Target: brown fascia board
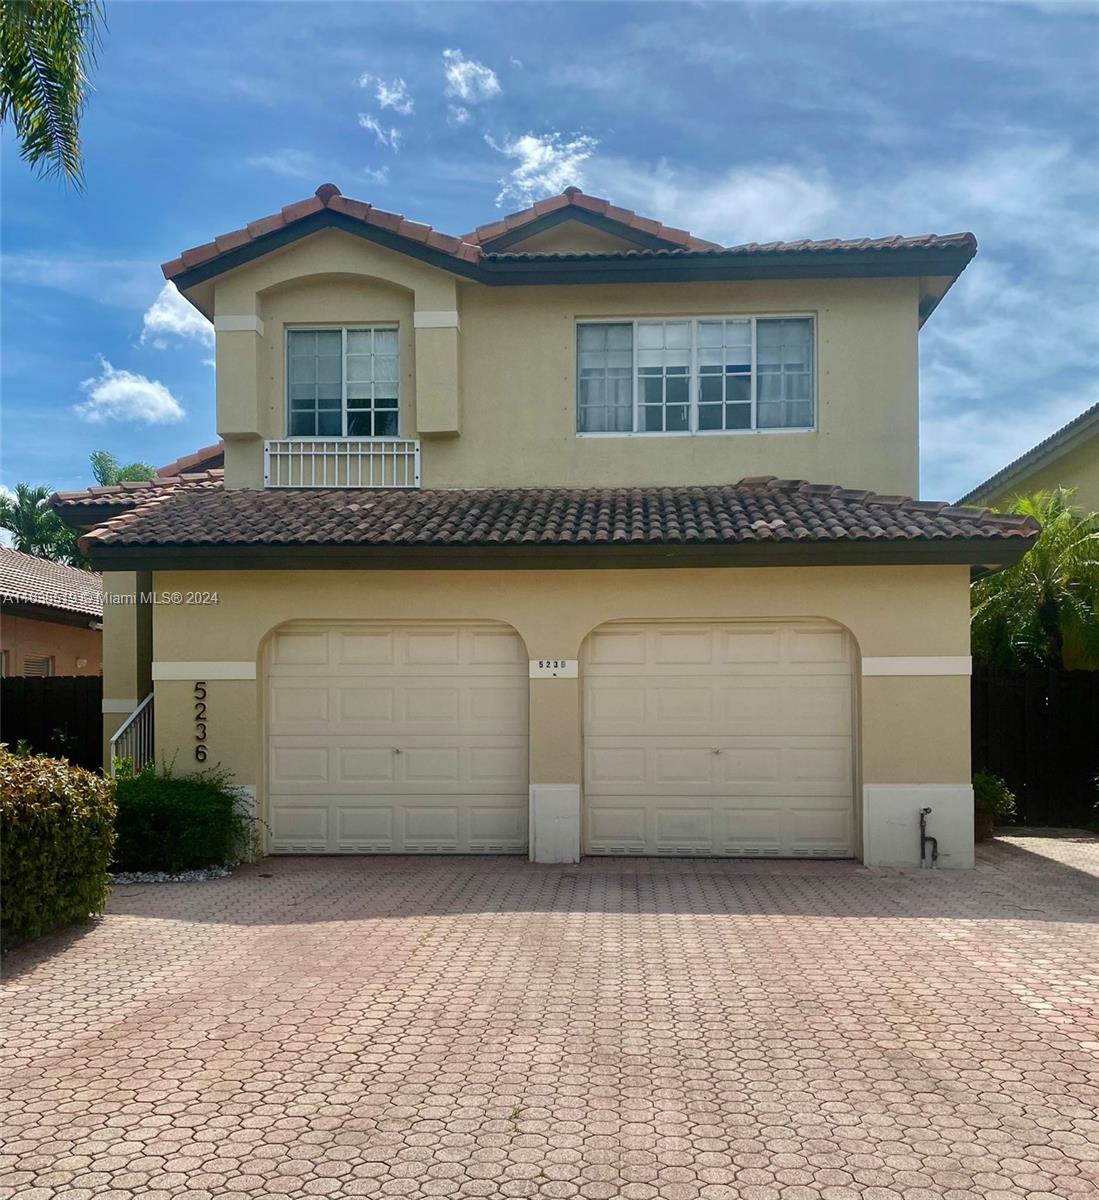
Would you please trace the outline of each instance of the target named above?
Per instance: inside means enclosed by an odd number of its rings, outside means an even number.
[[[330,209],[322,209],[189,268],[169,274],[181,293],[321,230],[335,228],[418,259],[440,269],[489,286],[564,285],[583,283],[627,283],[854,277],[913,277],[943,275],[956,278],[976,253],[975,244],[940,246],[829,248],[691,251],[632,257],[618,255],[546,256],[533,259],[519,255],[470,261]]]
[[[92,564],[98,571],[113,570],[554,570],[776,567],[968,565],[986,573],[1017,563],[1032,546],[1032,538],[984,539],[899,539],[887,542],[852,542],[610,545],[425,546],[297,545],[145,546],[89,545]]]
[[[0,597],[0,615],[7,617],[28,619],[74,627],[89,628],[102,625],[102,618],[101,614],[84,613],[66,609],[59,609],[46,605],[8,599]]]

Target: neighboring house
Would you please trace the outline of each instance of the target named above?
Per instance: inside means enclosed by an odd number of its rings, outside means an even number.
[[[102,634],[103,607],[101,578],[96,574],[5,547],[0,547],[0,673],[4,676],[68,676],[101,674],[103,665]]]
[[[1061,487],[1074,489],[1073,504],[1089,512],[1099,511],[1099,404],[1096,404],[959,499],[958,504],[980,504],[999,509],[1008,509],[1018,497]]]
[[[528,853],[539,861],[571,861],[581,854],[856,856],[871,864],[918,862],[920,809],[928,806],[945,867],[974,861],[969,749],[969,579],[1018,560],[1037,533],[1033,521],[905,498],[917,488],[917,332],[976,251],[972,234],[719,247],[574,190],[458,238],[345,197],[327,184],[315,196],[185,253],[163,271],[216,328],[217,417],[225,468],[54,497],[113,594],[157,593],[157,604],[108,605],[107,733],[152,690],[155,699],[130,728],[153,721],[156,753],[182,768],[221,762],[255,797],[271,853]]]

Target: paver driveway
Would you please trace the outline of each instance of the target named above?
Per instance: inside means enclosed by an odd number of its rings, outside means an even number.
[[[994,844],[975,873],[877,873],[849,864],[589,860],[565,869],[503,859],[270,859],[221,882],[117,888],[103,922],[13,953],[6,962],[3,1196],[36,1197],[376,1196],[733,1197],[755,1200],[1095,1197],[1099,1190],[1099,841],[1030,838]]]

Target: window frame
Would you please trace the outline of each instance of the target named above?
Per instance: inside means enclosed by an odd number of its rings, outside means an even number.
[[[399,321],[377,321],[346,325],[332,324],[293,324],[284,326],[284,352],[283,361],[285,381],[284,393],[285,435],[286,440],[308,442],[355,441],[378,442],[402,440],[401,361],[401,331]],[[293,411],[291,406],[290,335],[297,332],[335,332],[341,332],[341,433],[329,435],[301,435],[290,432]],[[390,435],[355,435],[347,433],[348,419],[347,336],[349,332],[359,332],[388,331],[397,334],[397,405],[395,411],[397,415],[397,433]],[[360,412],[377,412],[372,403],[371,408],[353,410]]]
[[[656,438],[709,437],[806,434],[818,432],[818,363],[819,347],[816,312],[795,311],[791,312],[757,313],[655,314],[639,316],[576,318],[574,322],[574,368],[575,390],[573,416],[574,434],[577,438]],[[810,321],[812,342],[810,392],[812,420],[809,425],[793,427],[757,427],[758,402],[757,322],[769,320],[806,320]],[[633,429],[629,431],[582,431],[576,428],[580,413],[579,328],[586,325],[629,325],[633,328],[632,367]],[[708,321],[749,321],[751,326],[751,427],[743,429],[698,429],[700,383],[698,345],[698,324]],[[690,429],[681,431],[639,429],[638,346],[637,327],[644,323],[689,322],[692,331],[691,340],[688,406]]]

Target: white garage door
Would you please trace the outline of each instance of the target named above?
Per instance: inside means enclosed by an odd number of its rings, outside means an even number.
[[[527,848],[528,776],[527,719],[527,657],[521,638],[506,626],[490,624],[384,625],[365,623],[336,627],[295,625],[275,635],[268,659],[267,784],[271,850],[275,853],[517,853]]]
[[[852,650],[847,633],[829,623],[608,625],[589,636],[583,669],[585,759],[584,846],[589,854],[847,856],[854,853]]]

